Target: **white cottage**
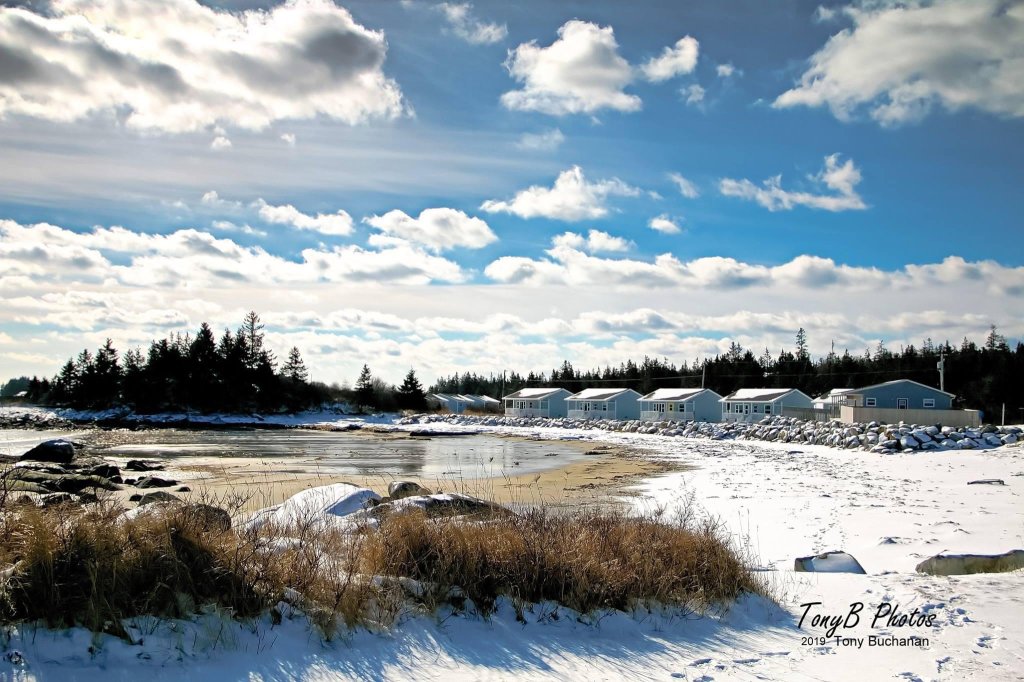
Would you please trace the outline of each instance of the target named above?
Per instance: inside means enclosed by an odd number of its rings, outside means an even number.
[[[640,398],[640,418],[652,421],[662,421],[667,420],[716,422],[720,420],[722,412],[720,401],[722,396],[710,389],[696,388],[663,388],[654,391]]]
[[[722,407],[721,419],[725,422],[755,422],[767,416],[780,415],[784,407],[805,408],[810,409],[813,405],[812,399],[798,389],[778,388],[744,388],[731,393],[720,400]]]
[[[568,417],[578,419],[615,419],[619,420],[638,419],[640,415],[639,402],[640,394],[631,389],[619,389],[589,388],[567,398]]]
[[[503,397],[505,416],[522,417],[566,417],[566,399],[572,394],[568,391],[560,388],[542,387],[544,388],[525,388]]]
[[[470,394],[464,394],[459,397],[464,398],[471,402],[473,409],[481,411],[493,412],[497,412],[501,405],[501,401],[486,395]]]

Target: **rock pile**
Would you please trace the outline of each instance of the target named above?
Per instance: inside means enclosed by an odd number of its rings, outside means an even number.
[[[503,427],[538,427],[576,429],[596,429],[615,432],[654,434],[671,437],[701,437],[719,440],[750,440],[822,445],[840,449],[856,449],[885,454],[907,451],[987,449],[1014,444],[1022,439],[1022,429],[1014,426],[951,427],[938,425],[897,424],[889,425],[873,422],[865,424],[849,424],[834,420],[825,422],[778,416],[766,417],[755,423],[731,422],[720,423],[629,420],[585,420],[565,418],[530,418],[520,417],[422,414],[404,418],[397,422],[400,426],[440,423],[466,427],[488,426]]]

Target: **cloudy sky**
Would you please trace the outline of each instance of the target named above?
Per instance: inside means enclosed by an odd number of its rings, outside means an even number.
[[[655,355],[679,362],[719,353],[733,342],[776,355],[804,326],[813,354],[915,343],[984,337],[992,323],[1013,340],[1024,338],[1024,3],[1002,0],[820,4],[795,0],[714,2],[474,2],[389,1],[1,0],[0,22],[0,380],[22,373],[52,375],[67,356],[111,337],[122,350],[206,322],[235,329],[247,309],[260,311],[278,354],[297,344],[316,380],[352,382],[363,362],[392,382],[414,366],[427,381],[454,371],[548,370],[565,359],[585,368]]]

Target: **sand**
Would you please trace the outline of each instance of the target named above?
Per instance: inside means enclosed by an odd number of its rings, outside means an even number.
[[[460,492],[505,504],[544,505],[550,507],[574,507],[597,504],[617,505],[634,493],[630,487],[657,474],[680,470],[680,463],[650,457],[645,453],[630,448],[582,442],[573,443],[585,451],[587,457],[562,466],[521,476],[486,478],[466,478],[450,477],[429,479],[401,476],[433,491]],[[167,469],[158,475],[176,479],[191,488],[191,496],[219,499],[238,498],[232,506],[240,506],[244,512],[278,504],[303,489],[341,482],[353,483],[386,495],[389,483],[400,478],[393,475],[368,475],[333,474],[317,471],[315,458],[233,458],[192,459],[187,465],[166,461]]]

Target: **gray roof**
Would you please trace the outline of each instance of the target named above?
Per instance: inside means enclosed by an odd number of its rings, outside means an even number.
[[[955,397],[955,395],[913,380],[905,379],[898,379],[867,386],[855,389],[851,389],[851,392],[856,393],[876,388],[890,386],[901,383],[907,383],[916,385],[951,397]]]

